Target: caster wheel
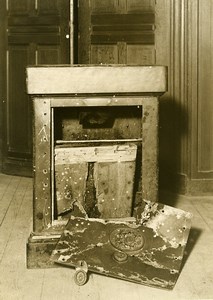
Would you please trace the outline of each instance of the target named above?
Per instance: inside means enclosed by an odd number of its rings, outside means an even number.
[[[87,273],[83,270],[80,270],[76,271],[76,272],[74,276],[74,280],[77,285],[81,286],[85,284],[87,280]]]

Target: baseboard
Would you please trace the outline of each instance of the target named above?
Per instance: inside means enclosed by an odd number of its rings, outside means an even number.
[[[8,160],[3,160],[2,167],[2,173],[10,175],[14,175],[28,177],[32,177],[33,175],[33,173],[32,160],[6,159]]]
[[[208,196],[208,195],[212,196],[213,194],[213,179],[190,179],[192,180],[187,180],[187,191],[186,195],[195,196]]]
[[[186,175],[182,174],[161,174],[160,178],[159,189],[162,190],[166,190],[173,193],[182,195],[191,196],[208,196],[213,194],[213,179],[189,179]]]

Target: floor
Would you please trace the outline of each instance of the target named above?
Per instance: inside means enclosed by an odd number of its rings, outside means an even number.
[[[74,270],[69,268],[45,269],[26,269],[26,242],[32,227],[32,179],[30,178],[11,176],[0,174],[0,300],[24,299],[29,300],[44,300],[53,299],[66,300],[70,299],[76,300],[87,299],[98,300],[129,299],[133,300],[172,299],[213,299],[213,258],[212,254],[213,248],[213,197],[198,197],[188,198],[184,196],[174,197],[175,196],[161,193],[160,202],[189,211],[193,213],[193,225],[190,234],[184,258],[182,271],[174,289],[170,291],[152,288],[95,274],[90,275],[88,283],[81,287],[77,286],[73,280]]]

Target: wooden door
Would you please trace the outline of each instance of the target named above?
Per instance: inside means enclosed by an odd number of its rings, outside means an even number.
[[[78,26],[79,34],[79,41],[78,62],[88,64],[128,64],[147,65],[155,63],[154,31],[155,15],[155,0],[121,0],[117,1],[113,0],[103,1],[105,0],[93,0],[89,1],[79,0]]]
[[[3,113],[4,117],[3,130],[3,171],[7,173],[29,175],[32,169],[32,137],[31,102],[28,97],[26,91],[26,77],[25,70],[27,65],[54,64],[60,64],[69,63],[70,59],[69,50],[69,0],[5,0],[1,6],[3,15],[3,9],[5,10],[4,17],[5,22],[0,23],[4,26],[5,34],[5,46],[2,61],[2,66],[4,70],[4,75],[1,84],[3,91],[4,104]]]

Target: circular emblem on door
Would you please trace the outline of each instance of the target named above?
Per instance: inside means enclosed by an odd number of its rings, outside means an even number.
[[[144,244],[144,239],[140,231],[140,230],[132,228],[118,228],[114,230],[113,230],[110,235],[110,241],[113,247],[121,251],[128,252],[136,252],[143,248]]]

